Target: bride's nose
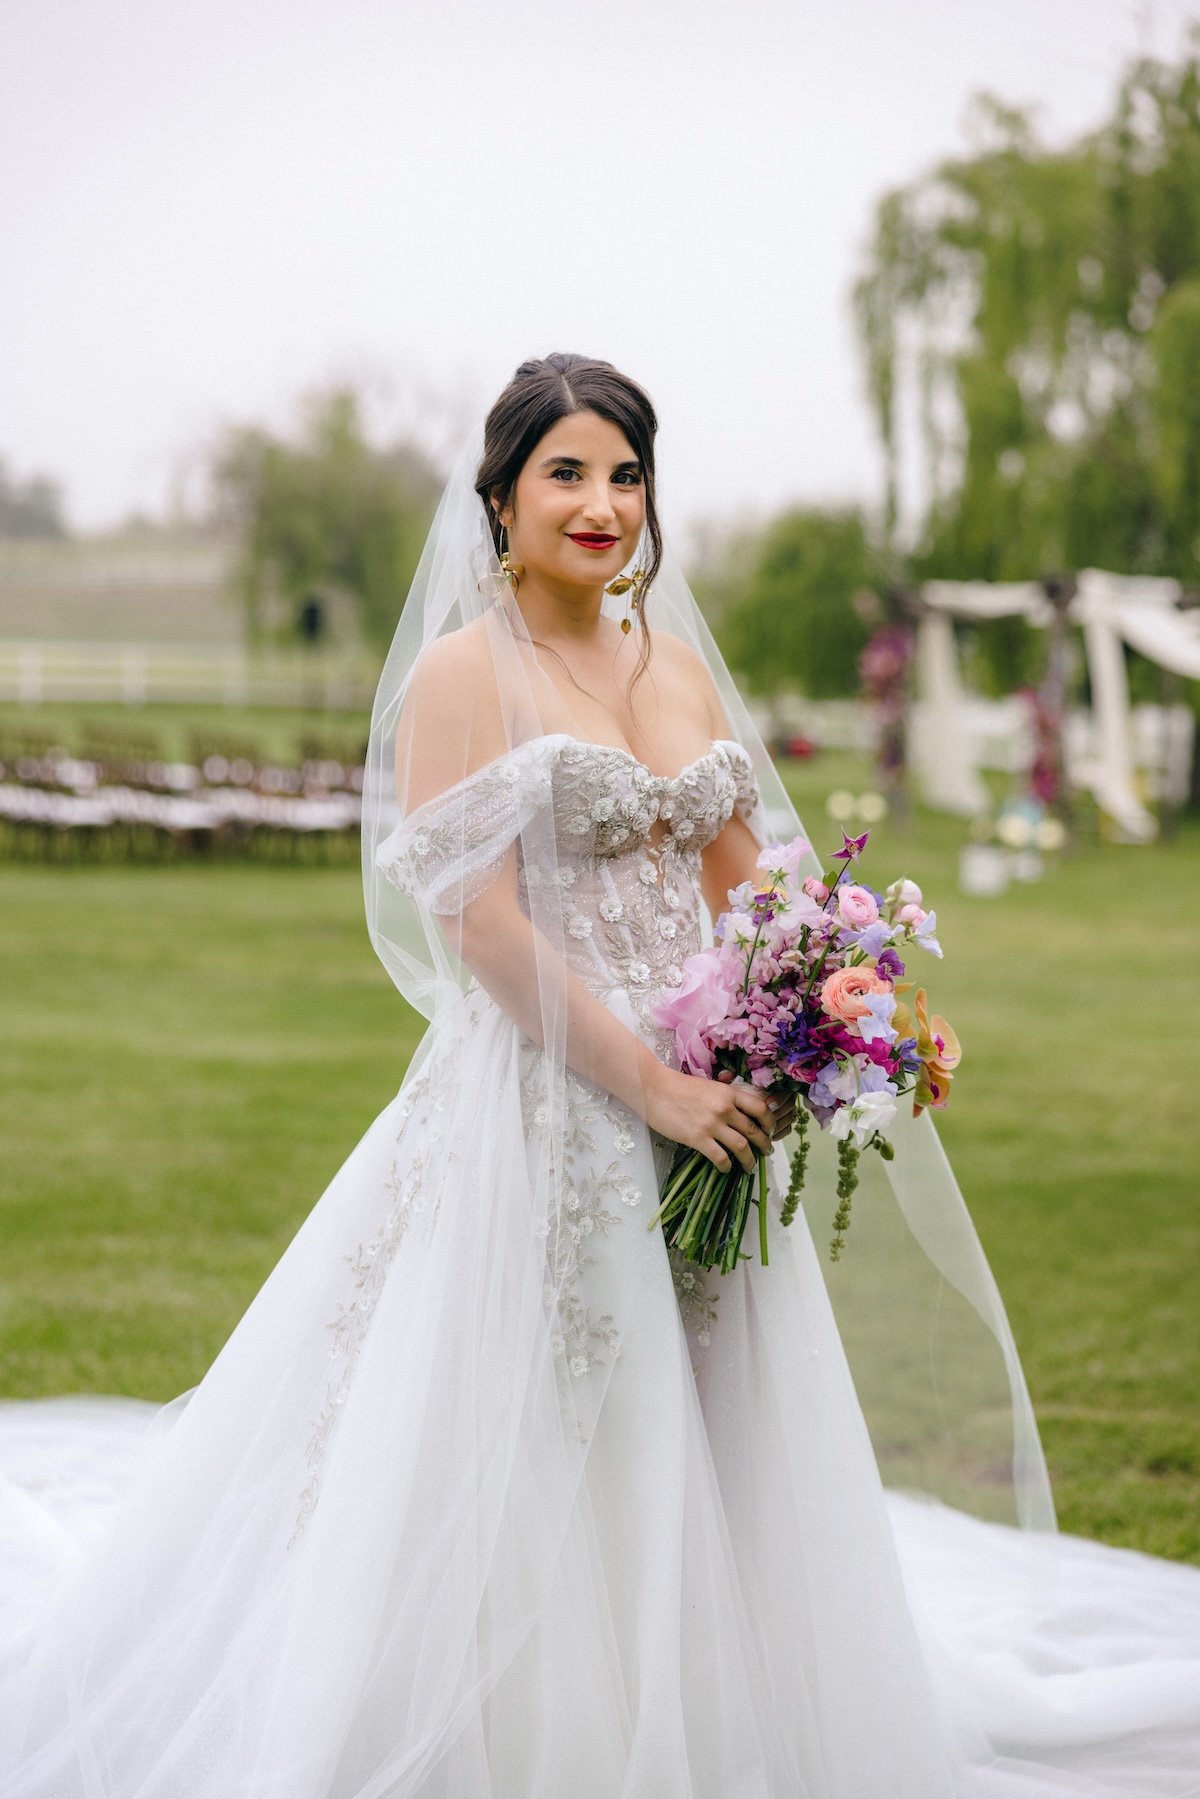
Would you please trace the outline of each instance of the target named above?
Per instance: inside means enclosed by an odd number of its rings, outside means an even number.
[[[606,529],[612,525],[616,517],[615,510],[607,486],[590,491],[583,506],[583,514],[588,523]]]

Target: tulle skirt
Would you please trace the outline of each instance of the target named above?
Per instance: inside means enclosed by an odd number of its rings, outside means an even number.
[[[1200,1792],[1200,1571],[1077,1540],[983,1522],[935,1501],[885,1492],[806,1222],[778,1227],[786,1160],[772,1160],[772,1264],[704,1278],[646,1228],[672,1150],[615,1101],[569,1076],[552,1192],[541,1147],[556,1101],[542,1058],[478,992],[427,1034],[401,1087],[327,1188],[201,1383],[169,1404],[80,1396],[0,1405],[0,1794],[5,1799],[753,1799],[939,1799],[943,1795],[1181,1795]]]

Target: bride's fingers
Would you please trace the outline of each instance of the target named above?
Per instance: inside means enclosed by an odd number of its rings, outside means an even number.
[[[793,1129],[796,1115],[796,1104],[794,1100],[788,1099],[779,1102],[772,1110],[772,1119],[771,1134],[774,1141],[786,1135]]]
[[[732,1121],[735,1129],[741,1130],[760,1151],[766,1152],[771,1146],[772,1114],[768,1103],[763,1095],[756,1090],[742,1089],[734,1091],[733,1095],[738,1111]]]
[[[754,1116],[744,1111],[739,1110],[731,1118],[726,1121],[732,1131],[746,1143],[755,1156],[769,1155],[772,1147],[772,1139],[767,1128],[760,1124]],[[745,1163],[745,1158],[741,1158],[747,1167],[753,1167],[754,1163]]]
[[[748,1172],[753,1172],[756,1165],[754,1151],[749,1140],[737,1125],[718,1122],[713,1129],[713,1134],[719,1144],[732,1154]]]
[[[705,1155],[712,1161],[719,1171],[726,1173],[732,1169],[732,1159],[720,1143],[711,1137],[706,1141],[702,1141],[697,1145]]]

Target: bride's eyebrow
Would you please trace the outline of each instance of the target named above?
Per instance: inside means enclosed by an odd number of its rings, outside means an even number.
[[[544,469],[558,465],[567,466],[581,470],[588,466],[584,460],[576,457],[561,455],[547,458],[538,466]],[[617,472],[624,469],[636,469],[640,474],[641,470],[640,459],[633,458],[614,464],[612,472]]]

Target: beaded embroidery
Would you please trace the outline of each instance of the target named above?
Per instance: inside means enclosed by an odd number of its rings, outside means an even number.
[[[657,776],[626,750],[561,736],[532,739],[412,813],[379,847],[375,858],[389,881],[433,912],[455,912],[487,890],[516,841],[520,903],[556,906],[563,925],[563,954],[587,987],[602,997],[623,988],[648,1043],[663,1062],[674,1063],[674,1035],[654,1025],[648,1011],[660,992],[682,980],[682,962],[700,947],[699,908],[701,853],[735,813],[760,826],[759,797],[750,756],[737,742],[720,740],[675,777]],[[566,1068],[561,1204],[547,1224],[544,1300],[553,1324],[552,1345],[565,1379],[580,1378],[621,1350],[611,1314],[597,1314],[587,1302],[585,1270],[596,1258],[588,1244],[609,1234],[644,1197],[623,1164],[636,1150],[640,1122],[628,1107]],[[450,1073],[432,1059],[407,1084],[395,1160],[385,1189],[389,1206],[372,1238],[347,1257],[353,1287],[328,1324],[337,1371],[328,1383],[306,1452],[309,1476],[289,1546],[295,1543],[318,1502],[321,1463],[391,1266],[407,1233],[431,1231],[437,1217],[424,1196],[424,1168],[431,1158],[454,1159],[433,1116],[445,1108],[437,1089]],[[705,1348],[717,1316],[717,1294],[696,1267],[670,1249],[669,1258],[680,1314],[691,1341]],[[526,1139],[549,1121],[545,1057],[534,1043],[521,1039],[520,1089]],[[525,863],[520,837],[526,822],[552,804],[556,863],[552,869]],[[490,1002],[472,979],[472,1017]],[[416,1133],[416,1148],[404,1149],[409,1123]],[[661,841],[650,843],[655,824],[662,825]]]

